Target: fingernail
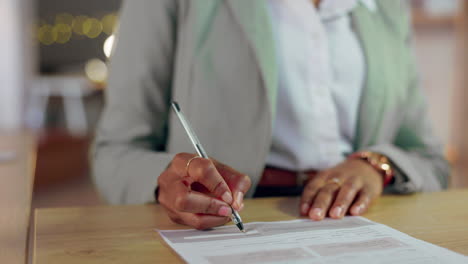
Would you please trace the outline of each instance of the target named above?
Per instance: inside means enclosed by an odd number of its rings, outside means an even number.
[[[302,203],[301,210],[302,214],[307,214],[307,213],[309,209],[309,204],[305,203],[303,205]]]
[[[354,210],[354,215],[358,215],[362,214],[362,213],[364,209],[364,205],[361,204],[361,205],[356,206],[352,209],[354,209],[353,212]]]
[[[364,211],[364,205],[362,204],[358,206],[357,212],[358,214],[362,214]]]
[[[313,208],[310,213],[310,215],[316,218],[317,219],[322,219],[323,217],[323,210],[320,208]]]
[[[232,213],[231,208],[226,206],[223,206],[219,209],[218,214],[218,215],[223,216],[230,216]]]
[[[336,218],[341,218],[343,213],[343,208],[340,206],[336,206],[338,207],[333,208],[333,211],[332,209],[331,215]]]
[[[242,205],[243,201],[243,194],[242,192],[238,192],[237,194],[236,201],[239,206]]]
[[[221,197],[223,201],[229,204],[231,204],[233,202],[233,198],[231,194],[229,194],[231,193],[227,191],[221,196],[223,197]]]

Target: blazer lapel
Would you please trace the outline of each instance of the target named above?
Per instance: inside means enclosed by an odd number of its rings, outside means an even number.
[[[228,0],[228,2],[238,23],[243,29],[249,42],[251,43],[259,68],[270,103],[271,116],[273,120],[275,115],[276,101],[278,82],[278,68],[273,34],[270,19],[265,1],[261,0]]]

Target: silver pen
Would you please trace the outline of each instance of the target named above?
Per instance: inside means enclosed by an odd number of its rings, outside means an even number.
[[[173,101],[175,102],[172,102],[172,108],[176,114],[178,118],[185,130],[192,143],[196,150],[199,156],[203,158],[209,159],[208,155],[206,153],[194,131],[185,117],[182,112],[177,102]],[[231,219],[235,225],[239,228],[239,230],[245,233],[245,231],[242,220],[238,212],[231,207],[232,212]]]

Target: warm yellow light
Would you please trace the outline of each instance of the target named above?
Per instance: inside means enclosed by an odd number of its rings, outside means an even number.
[[[76,17],[75,17],[72,23],[72,26],[73,32],[77,34],[78,35],[84,35],[84,24],[89,18],[86,16],[78,16]]]
[[[70,39],[72,35],[72,30],[70,26],[66,24],[58,24],[53,27],[54,34],[56,35],[56,42],[62,44],[67,43]]]
[[[107,58],[110,58],[112,55],[114,45],[115,41],[115,37],[116,36],[112,35],[105,40],[103,48],[104,53]]]
[[[74,16],[68,13],[59,13],[61,14],[57,14],[55,18],[55,24],[64,24],[70,26],[68,27],[72,27],[74,18]]]
[[[98,19],[92,18],[90,18],[85,21],[83,25],[83,31],[86,36],[90,38],[95,38],[99,36],[102,32],[103,28],[101,23]]]
[[[103,32],[107,34],[108,35],[112,35],[115,31],[116,26],[118,21],[118,19],[117,15],[113,14],[109,14],[105,16],[101,20],[103,28]]]
[[[85,72],[88,79],[95,83],[99,84],[103,84],[107,81],[108,73],[108,69],[106,63],[99,59],[93,59],[89,61],[88,61],[85,66]]]
[[[57,39],[57,33],[53,28],[51,25],[46,24],[46,25],[41,26],[38,31],[38,39],[40,42],[41,43],[45,45],[50,45],[54,43]]]

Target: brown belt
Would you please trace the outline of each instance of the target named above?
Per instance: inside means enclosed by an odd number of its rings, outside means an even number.
[[[309,170],[311,171],[299,171],[299,172],[282,169],[267,166],[264,171],[261,179],[258,185],[261,186],[302,186],[309,178],[314,177],[317,173],[317,171]]]

